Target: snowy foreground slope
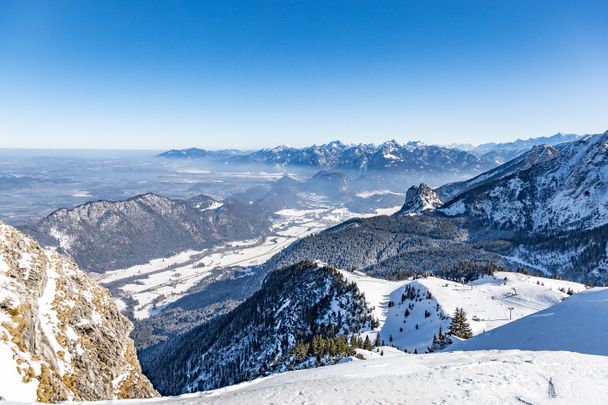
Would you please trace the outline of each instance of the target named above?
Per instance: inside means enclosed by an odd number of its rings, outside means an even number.
[[[452,351],[460,350],[511,349],[534,350],[565,350],[582,353],[604,355],[608,355],[608,288],[596,288],[575,295],[561,303],[465,341],[455,343],[446,349]]]
[[[95,404],[149,404],[186,405],[203,403],[208,404],[408,404],[461,404],[465,403],[486,404],[603,404],[608,394],[608,357],[561,352],[480,351],[476,352],[442,353],[422,355],[395,353],[380,358],[282,374],[209,392],[149,401],[123,401],[103,402]]]

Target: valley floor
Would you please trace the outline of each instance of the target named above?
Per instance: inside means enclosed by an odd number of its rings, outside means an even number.
[[[117,303],[123,311],[131,304],[136,319],[147,318],[161,307],[177,300],[185,295],[204,278],[218,276],[218,270],[236,266],[244,268],[261,264],[298,239],[335,225],[353,217],[362,217],[376,215],[390,215],[400,208],[381,209],[369,214],[355,214],[346,209],[320,203],[316,208],[303,210],[287,209],[276,212],[272,231],[272,235],[252,240],[235,241],[203,251],[185,251],[171,257],[155,259],[148,263],[93,276],[99,283],[110,288]]]
[[[603,404],[608,396],[608,357],[579,354],[568,352],[488,351],[444,353],[420,355],[408,355],[386,347],[383,357],[319,368],[285,373],[213,391],[177,397],[142,401],[124,401],[104,402],[98,404],[147,404],[186,405],[202,403],[215,404],[393,404],[566,404],[584,403],[588,405]]]

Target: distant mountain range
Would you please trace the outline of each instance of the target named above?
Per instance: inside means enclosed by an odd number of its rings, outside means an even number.
[[[296,148],[284,146],[227,156],[220,152],[216,153],[194,148],[183,150],[174,150],[162,153],[157,156],[165,158],[190,159],[206,158],[218,160],[231,164],[266,164],[282,166],[295,166],[314,167],[327,170],[352,170],[364,172],[374,170],[416,171],[439,172],[479,172],[494,166],[491,162],[487,162],[470,152],[431,145],[425,145],[419,142],[410,142],[402,144],[392,140],[379,145],[365,144],[347,145],[337,141],[322,145],[315,145],[303,148]]]
[[[572,134],[566,134],[559,133],[549,136],[532,138],[524,140],[518,138],[516,141],[503,143],[487,143],[476,146],[463,144],[458,144],[448,145],[452,148],[464,150],[472,153],[487,161],[493,161],[497,164],[502,164],[524,153],[533,147],[539,145],[547,145],[554,146],[561,143],[572,142],[582,137],[580,135]]]
[[[434,190],[424,185],[413,187],[408,191],[403,209],[395,216],[351,220],[319,234],[300,240],[273,259],[278,267],[306,259],[321,260],[337,267],[360,269],[382,277],[401,277],[426,271],[441,272],[459,262],[493,263],[514,268],[520,266],[574,280],[602,284],[608,282],[608,258],[606,251],[608,240],[608,178],[604,174],[608,169],[608,132],[602,135],[586,136],[576,141],[555,146],[538,146],[510,162],[467,181],[445,185]]]
[[[230,150],[211,151],[195,148],[172,150],[158,154],[159,157],[175,159],[209,159],[231,164],[267,164],[283,166],[294,166],[315,167],[327,170],[354,170],[358,171],[381,170],[430,172],[438,171],[471,173],[486,170],[508,161],[525,152],[534,146],[543,144],[552,145],[575,140],[580,136],[569,134],[557,134],[552,136],[534,138],[505,143],[488,143],[477,146],[469,145],[453,145],[445,147],[414,142],[400,143],[394,140],[377,145],[371,144],[353,144],[347,145],[339,141],[335,141],[325,144],[299,148],[281,146],[249,152]]]

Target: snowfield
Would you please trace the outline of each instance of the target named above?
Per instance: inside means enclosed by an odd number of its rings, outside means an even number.
[[[561,303],[465,341],[458,342],[445,349],[451,351],[461,350],[508,349],[537,350],[566,350],[575,352],[608,356],[608,288],[595,288],[575,295]]]
[[[452,315],[457,307],[465,309],[472,331],[476,335],[557,304],[569,296],[564,292],[570,289],[575,293],[586,290],[586,286],[574,282],[530,276],[518,273],[504,272],[496,272],[494,277],[486,277],[467,284],[463,284],[434,277],[394,282],[371,277],[359,272],[341,271],[348,281],[354,282],[364,294],[369,305],[373,310],[374,316],[379,320],[380,336],[386,344],[411,352],[425,353],[440,327],[447,333],[450,323],[448,316]],[[408,286],[420,292],[420,300],[401,299]],[[374,341],[377,332],[366,332],[370,337]],[[389,307],[391,301],[395,304]],[[406,308],[409,314],[405,316]]]
[[[603,404],[608,396],[608,357],[588,355],[566,352],[531,352],[515,351],[485,351],[413,355],[393,353],[389,356],[276,375],[208,392],[151,400],[140,400],[101,402],[95,403],[100,405],[141,404],[193,405],[202,403],[209,404],[436,404],[584,404],[588,405]]]

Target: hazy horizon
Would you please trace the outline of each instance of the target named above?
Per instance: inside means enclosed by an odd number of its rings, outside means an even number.
[[[198,143],[182,147],[167,146],[166,148],[98,148],[94,147],[88,148],[70,148],[60,147],[56,148],[20,147],[4,147],[0,146],[0,150],[5,151],[37,151],[42,152],[46,151],[59,152],[63,151],[68,152],[72,152],[105,151],[110,152],[114,151],[127,153],[150,152],[159,153],[174,149],[176,150],[192,148],[214,151],[221,150],[228,150],[232,149],[244,152],[276,147],[277,146],[284,146],[298,148],[317,145],[324,145],[336,141],[340,141],[347,145],[368,144],[380,145],[380,144],[394,140],[401,144],[412,142],[421,142],[427,145],[433,145],[446,147],[469,146],[477,146],[485,144],[498,143],[496,144],[509,143],[519,141],[525,141],[537,138],[545,138],[560,135],[574,135],[579,136],[596,135],[604,133],[606,131],[599,131],[596,133],[571,133],[559,132],[548,135],[541,135],[524,138],[505,139],[501,141],[491,140],[481,143],[470,143],[465,141],[461,142],[456,140],[450,143],[429,143],[416,139],[408,139],[402,140],[394,138],[388,138],[379,142],[346,142],[338,138],[317,143],[288,144],[289,143],[261,145],[255,147],[245,148],[223,147],[206,147]]]

